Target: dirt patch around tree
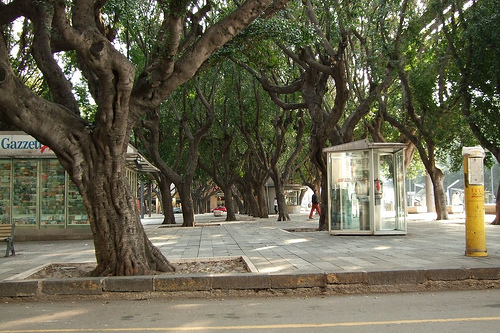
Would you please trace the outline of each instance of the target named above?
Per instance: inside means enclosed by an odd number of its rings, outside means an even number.
[[[289,228],[287,229],[283,229],[284,231],[291,232],[317,232],[320,230],[317,228]]]
[[[238,258],[220,259],[184,260],[176,262],[170,261],[176,268],[176,272],[156,272],[155,275],[174,274],[208,274],[231,273],[247,273],[251,271],[244,259],[240,257]],[[96,266],[96,263],[53,263],[42,267],[34,273],[25,278],[28,279],[64,278],[88,277],[92,271]]]

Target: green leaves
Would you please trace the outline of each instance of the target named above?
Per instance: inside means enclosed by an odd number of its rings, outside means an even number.
[[[276,44],[284,45],[294,50],[313,45],[320,40],[311,27],[300,21],[295,21],[289,18],[287,11],[282,11],[268,19],[258,19],[252,24],[244,30],[223,48],[216,53],[216,57],[223,57],[237,59],[246,63],[250,62],[264,68],[286,67],[290,64],[283,61],[282,52]]]

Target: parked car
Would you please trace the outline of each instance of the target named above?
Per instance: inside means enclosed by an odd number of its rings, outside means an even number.
[[[225,206],[221,205],[220,205],[217,207],[212,209],[211,212],[213,213],[215,211],[220,211],[225,212],[227,211]]]
[[[180,213],[182,213],[182,211],[180,207],[174,207],[173,209],[173,213],[175,214]]]

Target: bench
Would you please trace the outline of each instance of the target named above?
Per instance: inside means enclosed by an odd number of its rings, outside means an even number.
[[[12,252],[12,255],[15,255],[14,242],[14,234],[15,224],[0,224],[0,240],[7,242],[7,247],[5,257],[8,257],[10,252]]]

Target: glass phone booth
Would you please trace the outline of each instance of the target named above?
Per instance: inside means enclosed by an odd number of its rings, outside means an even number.
[[[395,143],[373,143],[366,140],[362,140],[323,149],[327,155],[328,171],[328,222],[330,235],[380,235],[407,234],[406,218],[404,154],[405,144]]]

